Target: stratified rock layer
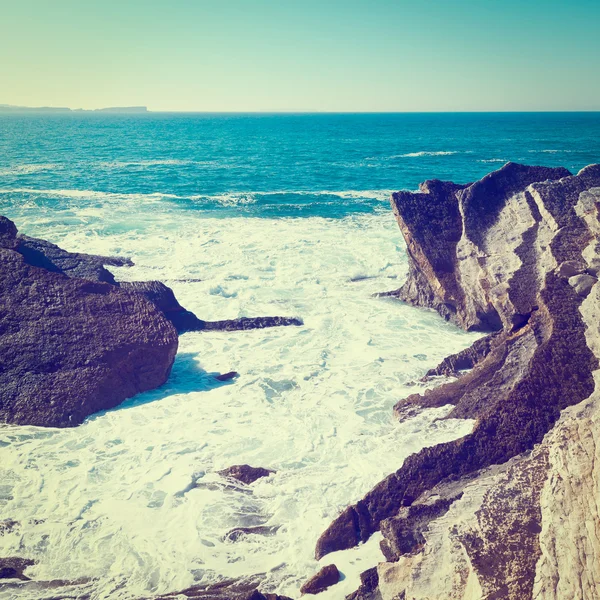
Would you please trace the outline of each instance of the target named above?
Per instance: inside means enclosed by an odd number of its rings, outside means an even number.
[[[139,294],[128,292],[103,281],[102,262],[99,258],[80,255],[66,264],[60,264],[64,256],[53,245],[54,261],[43,260],[42,245],[17,236],[14,224],[3,218],[0,224],[0,385],[0,422],[18,424],[62,427],[77,425],[92,413],[114,407],[125,399],[163,384],[169,375],[178,346],[177,332],[154,305]],[[78,275],[86,275],[96,280],[82,279]],[[85,267],[91,261],[92,269]]]
[[[378,589],[383,599],[425,600],[493,598],[513,600],[574,598],[585,600],[600,598],[600,483],[597,421],[599,417],[600,300],[597,279],[600,262],[600,165],[592,165],[573,177],[563,170],[509,164],[468,187],[437,181],[423,183],[420,193],[395,193],[391,201],[409,249],[409,280],[395,295],[414,304],[434,308],[464,328],[497,331],[465,351],[447,359],[429,375],[461,375],[445,385],[400,401],[394,409],[401,419],[420,407],[454,405],[449,417],[476,419],[473,432],[461,439],[425,449],[409,457],[399,470],[385,479],[354,506],[348,507],[318,540],[316,557],[356,544],[380,528],[384,536],[382,548],[388,561],[378,566]]]

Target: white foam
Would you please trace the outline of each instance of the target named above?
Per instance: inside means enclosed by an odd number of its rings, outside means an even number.
[[[461,153],[458,151],[421,151],[419,152],[414,152],[389,157],[392,158],[400,158],[413,157],[436,156],[447,156]]]
[[[387,200],[394,190],[387,189],[369,190],[343,190],[339,191],[329,190],[287,190],[263,192],[259,191],[249,191],[233,192],[222,194],[198,194],[187,196],[181,196],[174,194],[161,192],[145,193],[124,193],[93,190],[65,189],[46,189],[24,188],[0,188],[0,194],[6,195],[13,194],[23,194],[71,199],[113,201],[153,201],[165,199],[196,201],[200,200],[217,202],[223,205],[230,206],[249,204],[254,204],[259,197],[272,197],[286,195],[311,196],[332,196],[344,199],[366,199]]]
[[[491,159],[482,159],[478,160],[478,162],[485,163],[504,163],[509,162],[505,159],[497,158],[493,158]]]
[[[548,153],[552,154],[559,153],[569,153],[573,152],[571,150],[553,149],[543,149],[541,150],[530,150],[527,152],[532,153]]]
[[[26,175],[48,171],[60,170],[63,166],[53,163],[47,163],[43,164],[27,164],[17,165],[6,168],[0,168],[0,176],[17,176]]]
[[[182,304],[208,320],[257,315],[303,316],[306,326],[244,332],[184,334],[172,375],[165,387],[139,396],[118,410],[95,417],[76,429],[50,430],[22,427],[0,428],[1,478],[4,485],[2,516],[22,522],[21,532],[0,537],[0,556],[19,555],[39,560],[29,575],[44,580],[92,577],[92,599],[127,600],[176,590],[218,578],[265,573],[265,588],[295,597],[301,584],[332,557],[317,563],[313,557],[317,538],[346,505],[357,500],[382,478],[397,469],[407,455],[428,444],[453,439],[470,431],[471,422],[451,420],[436,421],[447,409],[435,409],[401,425],[393,422],[391,408],[398,399],[419,389],[406,386],[448,354],[467,346],[474,338],[443,321],[438,315],[389,300],[372,298],[371,294],[400,284],[387,277],[404,276],[407,266],[403,244],[391,213],[334,219],[211,219],[164,210],[158,203],[141,232],[126,219],[137,222],[140,215],[107,209],[98,228],[76,228],[51,221],[30,221],[24,233],[45,237],[72,250],[134,257],[136,267],[113,269],[121,279],[172,279],[199,278],[203,281],[171,284]],[[347,578],[323,598],[340,598],[358,584],[358,573],[381,559],[376,541],[333,557]],[[251,494],[223,488],[217,469],[243,463],[275,469],[278,474],[254,483]],[[222,540],[229,529],[263,523],[280,527],[275,536],[248,536],[234,543]],[[61,595],[56,589],[45,592],[24,586],[18,598],[28,600]],[[241,375],[233,384],[218,385],[212,374],[235,370]],[[359,282],[348,282],[356,272],[373,277]],[[201,487],[189,489],[194,473]]]

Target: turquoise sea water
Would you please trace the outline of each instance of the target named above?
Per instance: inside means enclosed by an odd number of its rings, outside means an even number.
[[[144,115],[106,115],[88,114],[0,116],[0,208],[16,217],[22,205],[36,206],[43,210],[63,210],[76,205],[101,206],[104,198],[129,202],[131,210],[144,212],[148,197],[174,211],[201,211],[214,216],[254,216],[265,217],[306,216],[343,217],[351,213],[372,212],[385,204],[389,190],[414,189],[426,178],[450,179],[463,183],[477,179],[508,160],[577,170],[600,159],[600,113],[395,114],[229,115],[152,113]]]
[[[261,574],[263,589],[297,598],[301,584],[323,566],[335,562],[345,578],[320,596],[324,600],[340,600],[359,586],[359,573],[383,560],[376,535],[359,547],[314,560],[315,541],[342,509],[363,496],[414,451],[470,433],[472,421],[441,419],[448,407],[430,410],[400,424],[393,419],[392,406],[402,397],[425,390],[420,378],[443,358],[470,345],[478,335],[463,332],[432,312],[373,295],[402,285],[407,269],[405,245],[388,203],[390,190],[415,189],[420,181],[434,177],[464,182],[478,178],[509,160],[577,169],[600,159],[600,114],[394,115],[71,115],[0,116],[0,213],[12,218],[23,233],[43,237],[69,250],[134,258],[134,268],[111,268],[119,280],[162,280],[172,287],[181,304],[206,320],[268,315],[300,316],[305,326],[236,332],[192,332],[182,335],[171,376],[165,386],[128,400],[114,410],[93,416],[77,428],[61,430],[0,425],[0,520],[12,519],[20,525],[0,537],[0,556],[20,556],[37,561],[27,572],[32,582],[0,583],[0,600],[44,600],[79,597],[94,600],[136,600],[221,580]],[[227,486],[217,471],[244,462],[277,471],[248,488]],[[249,533],[234,540],[227,534],[236,528],[262,526],[272,534]],[[234,370],[241,376],[223,386],[213,376]]]

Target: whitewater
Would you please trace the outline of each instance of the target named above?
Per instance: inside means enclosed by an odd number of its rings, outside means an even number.
[[[114,210],[102,213],[103,235],[92,234],[93,228],[38,224],[22,231],[49,238],[68,250],[133,257],[136,267],[113,269],[120,280],[160,279],[172,287],[181,303],[206,320],[277,314],[303,317],[305,327],[224,333],[190,333],[183,335],[171,377],[163,388],[135,397],[114,410],[90,418],[80,427],[62,430],[12,426],[1,429],[1,514],[22,523],[19,530],[0,537],[0,555],[22,555],[39,561],[27,573],[36,580],[91,580],[76,587],[97,599],[130,599],[182,589],[194,584],[264,573],[264,589],[296,596],[300,585],[320,567],[313,557],[316,538],[348,503],[354,502],[419,448],[463,436],[471,430],[471,422],[439,419],[447,409],[432,410],[402,425],[393,421],[391,408],[399,398],[415,391],[414,382],[450,352],[466,347],[474,340],[435,314],[371,295],[400,285],[406,273],[405,250],[391,212],[334,219],[216,219],[190,214],[182,224],[178,215],[156,209],[146,217],[143,235]],[[322,564],[336,563],[347,578],[324,598],[351,592],[358,585],[358,574],[381,559],[377,536],[360,548],[324,558]],[[215,471],[242,463],[274,469],[277,473],[246,487],[229,485]],[[234,542],[224,537],[232,528],[272,526],[272,535],[246,535]],[[19,588],[18,597],[31,600],[57,596],[34,583]],[[241,377],[222,385],[213,376],[235,369]],[[16,599],[17,590],[5,590],[0,596]],[[77,218],[90,219],[90,209],[84,207]]]
[[[470,345],[477,335],[464,333],[435,313],[372,294],[399,288],[407,275],[406,249],[388,203],[391,190],[412,189],[431,177],[465,183],[478,179],[507,160],[578,169],[598,161],[599,113],[287,115],[224,115],[151,113],[146,115],[48,115],[0,116],[0,213],[13,220],[23,234],[44,238],[71,251],[132,257],[134,268],[110,268],[120,280],[161,280],[173,288],[181,304],[206,320],[275,315],[303,318],[305,326],[234,332],[196,332],[183,334],[171,376],[162,388],[138,396],[69,430],[0,425],[0,554],[37,560],[25,573],[35,581],[0,584],[0,600],[38,600],[86,596],[94,600],[135,600],[224,579],[261,574],[262,589],[298,598],[299,587],[322,566],[335,562],[345,579],[319,597],[338,600],[358,587],[358,574],[381,560],[378,534],[357,548],[314,560],[315,542],[335,517],[419,449],[468,434],[472,422],[443,419],[447,408],[433,410],[400,424],[392,418],[392,406],[401,398],[424,389],[421,377],[447,355]],[[220,469],[244,463],[277,471],[247,487],[232,485],[217,474]],[[234,541],[227,533],[236,528],[264,526],[270,535],[245,534]],[[241,374],[235,381],[218,382],[214,376],[231,371]],[[2,525],[8,519],[20,523],[10,530]]]

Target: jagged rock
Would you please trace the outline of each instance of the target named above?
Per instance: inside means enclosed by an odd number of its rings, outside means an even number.
[[[379,579],[377,568],[373,567],[361,573],[360,578],[361,583],[358,589],[354,592],[346,596],[346,600],[382,600],[381,594],[378,587]]]
[[[302,320],[296,318],[278,317],[261,317],[251,318],[245,317],[237,319],[213,322],[201,320],[192,312],[187,310],[179,304],[172,290],[164,284],[158,281],[148,281],[146,282],[123,282],[119,284],[122,288],[142,294],[163,311],[165,315],[173,324],[179,333],[195,331],[231,331],[257,329],[261,328],[294,325],[299,326],[303,325]]]
[[[180,333],[192,331],[228,331],[245,330],[294,325],[299,326],[303,325],[302,319],[283,317],[245,317],[237,319],[211,322],[199,319],[194,313],[181,306],[175,296],[173,290],[160,281],[126,282],[117,282],[111,272],[106,269],[104,265],[115,266],[134,266],[130,258],[109,257],[69,252],[47,241],[18,234],[14,223],[1,216],[4,221],[0,222],[0,237],[13,241],[7,242],[15,245],[15,249],[24,256],[28,264],[41,267],[49,271],[61,273],[71,278],[83,278],[88,280],[106,282],[120,287],[128,291],[140,294],[156,305]],[[4,227],[7,233],[2,233]]]
[[[586,297],[592,288],[597,282],[597,278],[590,275],[583,274],[573,276],[568,278],[569,285],[571,285],[579,295]]]
[[[247,317],[243,317],[238,319],[209,322],[209,321],[204,322],[203,330],[212,331],[230,331],[258,329],[283,326],[303,326],[303,320],[293,317],[255,317],[251,318]]]
[[[0,579],[19,579],[23,581],[28,581],[30,578],[23,574],[26,568],[35,564],[35,561],[18,557],[10,557],[6,558],[0,558]]]
[[[251,484],[260,478],[266,477],[276,472],[274,471],[259,467],[252,467],[245,464],[243,465],[235,465],[217,472],[222,476],[235,479],[247,485]]]
[[[455,377],[459,375],[461,371],[471,369],[477,364],[481,362],[489,353],[498,339],[498,335],[490,335],[479,339],[469,347],[459,353],[448,356],[436,367],[428,371],[423,379],[425,380],[431,377],[440,376]]]
[[[62,273],[72,278],[79,278],[116,284],[113,274],[105,268],[105,265],[120,266],[133,266],[133,262],[129,258],[110,257],[68,252],[45,240],[19,235],[16,250],[25,257],[26,262],[30,265],[40,267],[48,271]]]
[[[557,269],[556,272],[558,276],[568,279],[574,276],[585,272],[586,268],[585,262],[580,261],[568,260],[561,263]]]
[[[293,600],[288,597],[270,593],[264,593],[259,591],[259,584],[256,580],[246,581],[239,581],[227,580],[214,584],[194,586],[182,591],[154,598],[153,600],[165,600],[178,599],[182,597],[191,599],[206,600]]]
[[[521,239],[521,234],[533,225],[534,213],[524,195],[528,184],[570,176],[570,172],[562,168],[529,167],[512,163],[508,164],[471,185],[464,186],[435,180],[421,184],[419,193],[399,192],[392,194],[392,206],[407,245],[409,260],[409,276],[403,287],[394,294],[401,299],[412,304],[436,309],[441,315],[468,330],[500,330],[503,326],[503,317],[520,313],[504,306],[502,301],[507,280],[521,263],[515,246],[527,241]],[[503,255],[512,254],[511,264],[500,264],[495,241],[511,249]],[[518,212],[514,215],[505,210],[509,197],[511,206]],[[503,274],[503,279],[498,277],[496,271]]]
[[[239,376],[238,372],[233,371],[222,374],[216,376],[215,379],[222,382],[231,380]]]
[[[93,412],[114,407],[128,397],[162,385],[169,375],[178,344],[176,331],[155,306],[139,295],[126,292],[108,283],[64,276],[62,272],[37,266],[39,257],[34,256],[35,265],[28,264],[29,253],[22,254],[21,238],[10,237],[10,232],[3,235],[5,246],[0,249],[0,355],[3,359],[0,374],[0,422],[61,427],[77,425]]]
[[[301,594],[308,594],[315,595],[320,593],[339,582],[340,574],[335,564],[331,564],[324,567],[306,582],[302,586],[300,589]]]
[[[585,168],[576,176],[562,176],[561,171],[509,165],[478,183],[460,189],[436,184],[437,194],[428,198],[427,187],[414,200],[408,192],[394,195],[392,202],[409,247],[411,270],[404,291],[414,303],[434,307],[466,329],[500,329],[471,352],[462,353],[438,367],[436,374],[454,374],[461,363],[471,370],[443,386],[403,400],[394,408],[399,415],[408,407],[454,405],[449,417],[476,419],[473,432],[463,438],[426,449],[409,457],[398,471],[385,479],[355,505],[347,508],[318,541],[316,557],[367,539],[379,527],[386,538],[382,544],[389,562],[378,565],[379,589],[383,599],[429,600],[499,598],[513,600],[575,598],[599,598],[596,582],[600,576],[600,520],[598,516],[598,447],[594,426],[599,418],[600,292],[592,277],[600,248],[600,164]],[[436,240],[418,230],[428,224],[417,220],[414,205],[425,206],[430,199],[428,218],[435,224],[435,207],[458,207],[459,222],[450,219],[454,232]],[[421,508],[441,490],[452,488],[441,514]],[[445,269],[440,267],[441,243],[449,254]],[[586,284],[578,291],[569,284],[572,277],[582,278],[572,282]],[[589,414],[578,408],[587,403]]]

